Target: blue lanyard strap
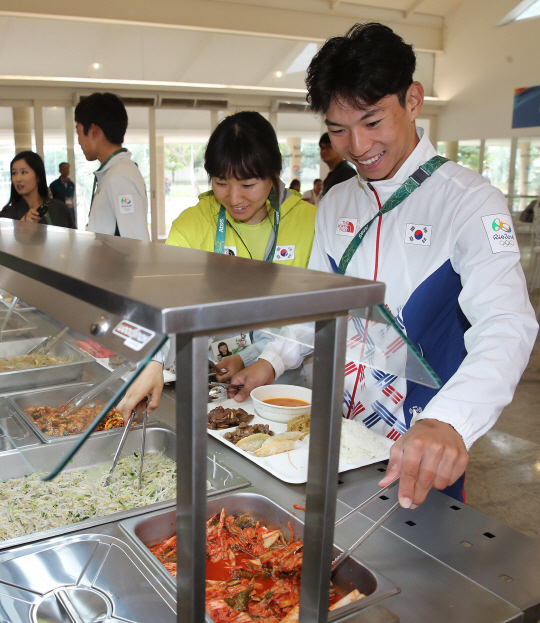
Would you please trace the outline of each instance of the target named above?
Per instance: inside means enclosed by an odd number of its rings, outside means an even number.
[[[215,253],[225,254],[225,243],[227,223],[227,213],[222,204],[219,211],[216,232],[214,250]],[[272,247],[264,261],[273,262],[276,248],[279,228],[280,216],[280,212],[279,205],[274,188],[272,188],[269,198],[269,200],[274,211],[273,242]]]
[[[380,216],[389,212],[399,205],[441,166],[449,160],[442,156],[436,155],[426,162],[405,181],[399,189],[395,191],[371,220],[363,226],[353,239],[345,251],[340,261],[338,270],[339,274],[345,274],[348,266],[354,255],[364,239],[373,222]]]

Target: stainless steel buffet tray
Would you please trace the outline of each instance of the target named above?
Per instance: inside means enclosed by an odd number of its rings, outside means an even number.
[[[18,312],[13,312],[11,317],[8,322],[6,327],[2,333],[2,340],[8,340],[16,338],[29,333],[38,328],[29,321],[32,316],[28,314],[24,315]],[[0,327],[8,311],[7,309],[0,311]]]
[[[14,411],[10,402],[5,398],[0,397],[0,452],[14,450],[13,442],[19,447],[23,447],[40,444],[40,440],[36,436]],[[0,473],[0,481],[2,476]]]
[[[265,496],[252,489],[248,492],[238,492],[208,500],[207,507],[207,519],[221,512],[224,507],[228,514],[240,515],[249,511],[252,518],[268,528],[281,530],[286,540],[290,538],[289,522],[297,538],[302,538],[304,525],[302,521]],[[335,621],[400,592],[399,588],[384,576],[351,557],[338,569],[333,577],[333,584],[348,593],[354,588],[365,594],[365,598],[337,610],[328,613],[328,621]],[[120,528],[128,535],[141,557],[145,557],[148,566],[153,566],[173,591],[176,585],[176,580],[147,548],[159,543],[175,534],[176,512],[174,508],[170,510],[157,511],[147,515],[126,520],[120,523]],[[342,552],[338,548],[334,548],[334,556]],[[212,623],[212,619],[206,614],[206,622]]]
[[[30,406],[38,407],[41,406],[57,407],[67,402],[80,392],[91,387],[93,383],[81,383],[62,387],[58,387],[28,392],[24,392],[8,396],[8,399],[17,413],[37,436],[44,443],[59,443],[63,441],[68,437],[71,440],[78,438],[82,433],[63,437],[49,435],[43,432],[25,412],[25,409]],[[111,387],[106,389],[86,406],[94,406],[96,399],[104,406],[114,395],[114,391]],[[104,436],[112,434],[119,429],[110,429],[112,430],[99,431],[92,434],[96,436]],[[143,421],[139,419],[143,416],[138,414],[134,421],[137,426]]]
[[[57,462],[59,448],[57,444],[42,444],[24,449],[22,454],[18,449],[0,453],[0,479],[5,480],[24,477],[32,473],[31,465],[46,472]],[[25,543],[81,530],[156,510],[174,506],[177,500],[170,500],[72,524],[0,542],[0,551]],[[110,465],[121,435],[121,429],[110,431],[107,436],[92,436],[75,456],[69,471],[90,469]],[[248,486],[250,481],[216,462],[213,457],[207,457],[207,479],[213,488],[206,493],[211,496]],[[160,452],[175,461],[176,455],[176,436],[174,431],[151,425],[147,430],[146,443],[146,452]],[[138,428],[131,431],[127,438],[123,452],[125,456],[140,451],[142,430]]]
[[[154,575],[143,559],[126,543],[111,536],[99,534],[78,534],[20,548],[0,555],[0,621],[14,623],[108,623],[116,622],[143,623],[157,621],[161,623],[175,623],[176,619],[174,598]]]
[[[82,377],[84,364],[94,362],[93,358],[65,341],[61,340],[50,349],[50,354],[64,358],[73,358],[69,363],[7,372],[0,372],[0,393],[4,393],[50,385],[57,385],[75,381]],[[24,355],[32,348],[45,339],[43,337],[32,338],[0,343],[0,358],[9,358]]]

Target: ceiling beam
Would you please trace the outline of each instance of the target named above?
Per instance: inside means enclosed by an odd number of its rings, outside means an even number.
[[[2,0],[0,16],[18,16],[152,27],[184,29],[320,42],[325,41],[328,37],[345,33],[355,21],[382,21],[390,26],[417,50],[439,52],[443,50],[443,20],[434,16],[414,16],[412,21],[403,19],[403,11],[393,10],[350,4],[344,1],[331,10],[328,0],[217,0],[166,0],[150,3],[145,0],[93,0],[89,2],[74,2],[70,0],[50,0],[38,3],[33,0]]]
[[[423,0],[413,0],[410,4],[408,8],[404,11],[404,17],[407,19],[411,14],[415,12],[418,7],[425,1]]]

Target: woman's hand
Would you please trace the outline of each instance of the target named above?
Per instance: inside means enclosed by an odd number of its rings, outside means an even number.
[[[36,223],[40,221],[40,217],[36,209],[30,208],[20,220],[23,221],[28,222],[32,222]]]
[[[244,369],[244,363],[242,359],[239,354],[234,354],[221,360],[217,365],[220,370],[225,370],[224,374],[216,375],[216,380],[219,382],[226,382],[230,380],[232,376]]]
[[[121,414],[126,424],[129,419],[130,415],[136,405],[148,395],[150,398],[147,408],[148,415],[159,406],[161,394],[164,386],[163,367],[159,361],[151,361],[135,382],[130,386],[121,402],[118,404],[117,409]]]

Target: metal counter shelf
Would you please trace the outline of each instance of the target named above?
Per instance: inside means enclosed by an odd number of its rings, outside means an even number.
[[[57,460],[59,449],[58,444],[42,444],[22,449],[3,452],[0,455],[0,472],[2,480],[16,479],[31,475],[32,471],[29,465],[42,467],[45,471]],[[94,518],[6,540],[0,542],[0,550],[8,549],[19,545],[81,530],[156,510],[172,507],[177,503],[174,499],[169,500]],[[87,470],[102,467],[110,467],[114,453],[120,440],[122,429],[116,429],[103,436],[92,436],[75,456],[69,471]],[[208,496],[212,496],[244,487],[250,484],[246,478],[219,464],[212,457],[207,457],[207,478],[213,489],[206,492]],[[176,460],[176,433],[166,428],[153,424],[147,428],[146,445],[146,453],[160,452],[172,460]],[[124,448],[123,457],[140,451],[142,429],[133,429],[128,436]],[[64,439],[63,444],[70,443]]]
[[[59,340],[50,350],[50,354],[59,357],[70,359],[72,360],[66,363],[42,367],[0,372],[0,393],[4,393],[52,385],[57,385],[76,381],[82,377],[84,365],[94,361],[92,357],[63,340]],[[43,338],[39,337],[0,343],[0,358],[8,358],[25,355],[30,349],[42,342]]]
[[[267,528],[281,530],[287,542],[291,535],[288,523],[292,528],[296,536],[302,538],[304,523],[270,499],[251,487],[250,490],[217,497],[207,502],[207,520],[220,512],[224,507],[228,514],[241,515],[249,511],[253,520],[258,521]],[[351,558],[338,569],[332,579],[334,585],[348,593],[354,587],[367,596],[328,614],[328,622],[340,620],[400,592],[399,588],[384,576],[351,557]],[[148,548],[169,538],[176,533],[176,510],[167,510],[155,512],[120,522],[120,527],[128,536],[141,557],[145,559],[148,565],[154,567],[174,593],[177,584],[174,578]],[[342,551],[335,547],[334,556],[339,555]],[[206,614],[206,623],[212,623],[212,619]]]

